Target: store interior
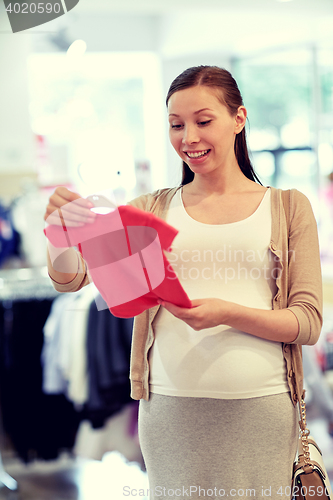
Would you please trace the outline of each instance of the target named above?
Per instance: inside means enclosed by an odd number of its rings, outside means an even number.
[[[181,0],[81,0],[72,10],[50,22],[13,34],[4,3],[0,2],[0,410],[0,499],[25,500],[118,500],[136,490],[139,497],[147,498],[148,483],[137,435],[138,404],[129,398],[128,376],[132,320],[113,321],[107,311],[99,311],[101,344],[110,333],[117,361],[100,346],[91,340],[90,359],[85,351],[96,309],[97,292],[92,285],[76,294],[59,294],[52,286],[46,269],[45,207],[56,186],[65,186],[84,197],[100,193],[122,204],[145,192],[181,183],[181,162],[169,144],[165,96],[171,81],[187,67],[208,64],[228,68],[238,82],[248,113],[247,134],[255,170],[264,185],[285,189],[296,188],[309,198],[317,221],[323,274],[324,320],[321,337],[316,346],[306,348],[309,360],[306,378],[309,428],[321,447],[325,463],[333,482],[333,0]],[[109,366],[107,388],[98,377],[98,365]],[[94,399],[88,399],[93,384]]]

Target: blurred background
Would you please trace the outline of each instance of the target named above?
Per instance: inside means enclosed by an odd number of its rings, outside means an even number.
[[[85,196],[99,192],[115,194],[121,203],[157,188],[177,185],[181,178],[181,163],[168,142],[165,96],[171,81],[187,67],[203,64],[218,65],[230,70],[238,83],[248,110],[247,132],[254,166],[263,184],[283,188],[297,188],[309,197],[318,223],[324,284],[324,328],[318,345],[306,349],[306,381],[310,432],[317,438],[333,479],[333,363],[333,0],[168,0],[82,0],[68,13],[44,25],[13,34],[4,5],[0,0],[0,403],[0,498],[91,500],[136,495],[146,499],[148,486],[137,438],[137,404],[130,401],[127,381],[131,320],[116,322],[105,316],[98,329],[99,341],[115,346],[112,354],[102,360],[110,371],[105,381],[97,372],[100,354],[91,347],[91,357],[86,352],[87,343],[95,344],[90,325],[95,319],[93,293],[87,290],[72,297],[59,297],[47,279],[43,217],[48,198],[57,185],[64,185]],[[123,360],[121,370],[113,355]]]

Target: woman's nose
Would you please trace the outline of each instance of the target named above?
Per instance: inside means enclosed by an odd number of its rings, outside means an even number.
[[[182,142],[187,145],[199,142],[200,139],[199,138],[196,130],[194,127],[186,126],[184,128]]]

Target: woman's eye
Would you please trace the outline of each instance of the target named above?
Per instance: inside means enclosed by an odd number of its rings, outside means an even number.
[[[171,125],[171,128],[174,129],[179,129],[183,126],[179,124],[174,124],[176,125]]]
[[[199,122],[199,126],[200,125],[204,126],[210,123],[212,121],[210,120],[206,120],[208,121],[203,121]]]

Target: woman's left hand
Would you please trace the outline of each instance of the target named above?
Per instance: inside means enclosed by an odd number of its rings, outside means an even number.
[[[169,302],[159,301],[160,305],[164,306],[171,314],[187,323],[192,328],[197,331],[223,324],[227,324],[228,310],[230,310],[232,303],[220,299],[208,298],[206,299],[197,299],[192,301],[192,308],[181,308]]]

